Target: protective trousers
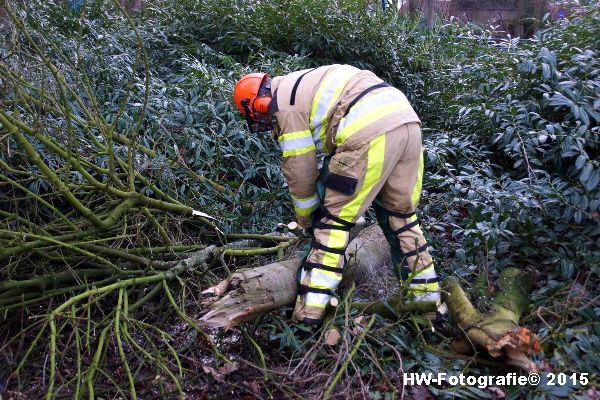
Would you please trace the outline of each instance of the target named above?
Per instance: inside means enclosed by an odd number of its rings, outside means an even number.
[[[319,324],[324,315],[325,309],[341,280],[345,261],[344,255],[349,239],[349,231],[356,221],[373,203],[378,221],[391,247],[392,261],[408,295],[416,301],[437,301],[439,297],[439,285],[433,262],[415,213],[420,196],[423,172],[423,159],[420,126],[414,122],[378,136],[366,144],[345,146],[331,157],[325,179],[325,193],[313,227],[312,247],[299,273],[299,294],[293,314],[293,320]]]

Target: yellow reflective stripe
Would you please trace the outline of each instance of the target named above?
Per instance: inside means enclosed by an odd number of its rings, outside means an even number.
[[[306,286],[316,289],[323,289],[328,290],[335,289],[327,286],[316,284],[312,284],[312,283]],[[312,275],[311,277],[312,280]],[[312,274],[312,270],[311,273]]]
[[[320,125],[321,121],[315,121],[316,116],[319,105],[323,100],[323,94],[327,86],[328,82],[333,79],[331,73],[327,79],[320,85],[316,93],[311,106],[311,112],[309,118],[309,125],[314,128]]]
[[[335,137],[335,141],[338,146],[342,145],[350,136],[374,122],[380,119],[387,117],[395,112],[400,111],[406,108],[407,103],[403,101],[399,101],[387,104],[366,114],[361,118],[359,118],[342,129],[338,131]]]
[[[310,149],[315,148],[315,145],[310,130],[304,130],[284,134],[278,137],[278,141],[281,148],[285,157],[290,155],[299,154],[303,154],[307,152],[306,149]]]
[[[328,303],[322,304],[323,303],[308,302],[304,299],[302,299],[302,296],[297,296],[296,302],[303,304],[305,306],[309,306],[322,309],[326,308],[327,304]]]
[[[350,78],[349,76],[347,80],[346,80],[336,88],[331,100],[327,106],[327,112],[323,119],[322,119],[320,131],[320,137],[324,144],[326,140],[326,131],[328,122],[327,117],[333,104],[338,98],[341,92]]]
[[[408,222],[413,222],[417,220],[417,218],[416,214],[414,214],[406,220],[408,220]]]
[[[322,309],[326,308],[327,304],[328,303],[323,304],[311,302],[309,302],[308,301],[303,304],[306,306],[308,306]]]
[[[299,131],[287,133],[283,134],[278,137],[278,141],[280,142],[285,140],[289,140],[301,138],[306,137],[312,137],[311,131],[309,130],[302,130],[304,131]]]
[[[313,195],[305,198],[299,198],[292,195],[292,199],[294,206],[295,211],[297,215],[305,217],[310,215],[319,205],[319,198],[316,192]]]
[[[399,102],[407,103],[401,109],[410,109],[410,104],[404,95],[399,91],[389,86],[387,89],[371,94],[363,98],[349,109],[347,115],[341,119],[338,130],[342,130],[347,126],[362,118],[373,111],[379,110],[387,104]]]
[[[370,191],[379,180],[383,170],[383,157],[385,150],[385,145],[386,139],[385,134],[381,134],[370,142],[367,158],[368,164],[364,181],[358,192],[352,200],[343,207],[339,214],[339,218],[347,221],[351,221],[355,220],[360,209]],[[347,232],[339,230],[331,230],[328,239],[327,246],[333,248],[343,248],[347,243]],[[340,259],[341,255],[330,253],[325,253],[323,260],[323,264],[331,266],[336,266]]]
[[[348,232],[335,229],[337,230],[330,230],[329,236],[326,245],[328,247],[338,249],[344,248],[348,239]],[[326,252],[323,258],[322,264],[333,267],[337,267],[340,259],[341,255],[333,253]]]
[[[419,160],[419,164],[416,182],[411,196],[411,202],[414,208],[418,204],[422,188],[422,182],[424,167],[424,161],[423,152],[421,152]]]
[[[409,285],[407,291],[412,292],[417,292],[421,293],[428,292],[433,292],[438,291],[440,287],[438,282],[433,283]]]
[[[315,205],[308,208],[301,208],[294,206],[295,213],[299,216],[304,217],[310,216],[313,210],[314,211],[318,206],[318,204],[315,204]]]
[[[354,74],[354,71],[338,71],[328,73],[326,77],[322,82],[317,90],[311,106],[310,123],[313,127],[317,127],[326,120],[326,118],[329,113],[331,106],[338,97],[344,87]],[[342,78],[341,73],[347,73],[347,75]]]
[[[382,134],[373,139],[369,144],[369,148],[367,156],[367,165],[365,178],[363,183],[358,192],[350,202],[344,206],[339,214],[339,218],[348,221],[352,221],[356,218],[361,206],[369,193],[381,177],[383,169],[383,165],[386,142],[386,134]]]
[[[300,155],[308,153],[311,151],[316,151],[316,147],[314,143],[311,144],[306,146],[298,149],[291,150],[287,150],[283,151],[283,157],[286,158],[286,157]]]
[[[297,197],[292,194],[290,194],[292,198],[292,200],[295,206],[299,208],[308,208],[314,205],[314,204],[318,204],[318,195],[315,191],[315,193],[307,197]]]
[[[311,272],[311,280],[309,286],[314,287],[320,286],[321,287],[325,287],[328,289],[335,289],[339,284],[342,278],[341,274],[337,274],[330,271],[325,271],[317,269],[313,269]]]

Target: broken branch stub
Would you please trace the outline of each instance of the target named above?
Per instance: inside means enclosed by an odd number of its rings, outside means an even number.
[[[455,278],[447,278],[444,282],[443,293],[443,300],[447,305],[454,322],[466,333],[466,338],[458,339],[454,344],[455,351],[463,351],[474,350],[473,346],[485,349],[493,357],[501,357],[510,365],[522,368],[529,372],[537,372],[537,366],[528,357],[529,353],[541,351],[538,337],[526,328],[519,325],[519,319],[528,306],[528,293],[530,283],[526,272],[515,268],[506,268],[500,274],[498,282],[499,292],[493,300],[491,312],[482,315],[472,304],[458,282]]]

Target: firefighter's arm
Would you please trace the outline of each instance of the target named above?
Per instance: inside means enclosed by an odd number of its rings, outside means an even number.
[[[277,138],[283,153],[283,159],[282,170],[287,182],[294,206],[297,220],[300,226],[306,229],[312,225],[310,215],[318,206],[320,201],[316,189],[316,181],[318,173],[316,154],[316,148],[305,118],[294,112],[278,113],[277,118],[281,130]]]
[[[318,207],[320,201],[316,190],[317,168],[315,148],[306,153],[294,155],[284,156],[283,167],[283,173],[287,180],[291,197],[293,202],[297,220],[300,226],[305,229],[310,228],[311,224],[310,214]]]

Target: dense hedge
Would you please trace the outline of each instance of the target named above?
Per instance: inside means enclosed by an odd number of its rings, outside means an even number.
[[[490,33],[476,27],[439,22],[430,30],[417,18],[401,18],[374,8],[370,10],[365,1],[345,1],[334,6],[326,1],[307,2],[280,0],[266,2],[209,0],[201,2],[183,2],[170,14],[186,22],[174,27],[173,36],[199,40],[245,64],[249,63],[273,74],[283,73],[281,66],[270,64],[282,54],[307,56],[306,65],[342,62],[373,70],[406,92],[424,121],[430,177],[426,186],[432,193],[423,197],[454,204],[455,210],[436,216],[445,224],[459,225],[454,232],[471,263],[484,254],[493,263],[548,264],[550,270],[571,278],[576,266],[589,265],[588,258],[596,259],[600,232],[600,173],[598,131],[599,111],[598,41],[593,39],[600,33],[597,8],[592,7],[573,19],[550,25],[531,40],[508,39],[492,40]],[[459,211],[463,209],[468,215],[467,220]],[[456,220],[453,212],[459,212],[461,218]]]
[[[246,134],[229,99],[236,78],[255,69],[278,75],[302,68],[335,62],[348,63],[373,70],[408,94],[423,121],[428,165],[423,217],[440,232],[451,228],[455,246],[438,246],[439,256],[481,265],[482,259],[490,267],[505,264],[548,266],[547,271],[571,278],[576,268],[590,269],[599,255],[600,211],[599,115],[598,36],[598,9],[593,6],[577,17],[550,25],[531,40],[495,40],[481,28],[438,21],[430,30],[419,18],[399,18],[359,0],[345,1],[334,5],[324,0],[306,2],[290,0],[183,1],[177,2],[150,1],[137,28],[145,43],[151,76],[144,125],[144,143],[159,150],[164,157],[182,157],[190,168],[228,188],[226,196],[216,194],[208,184],[174,179],[164,172],[158,181],[183,198],[190,198],[227,220],[231,228],[258,229],[270,218],[285,219],[291,217],[274,142]],[[134,35],[114,10],[103,12],[97,1],[95,11],[82,27],[86,62],[107,116],[116,111],[120,94],[130,75],[124,72],[135,62],[131,51]],[[32,10],[31,23],[50,30],[67,54],[76,44],[74,36],[79,15],[45,5]],[[137,82],[118,126],[123,133],[135,125],[144,95],[141,74],[133,75]],[[448,211],[437,213],[441,202]]]

